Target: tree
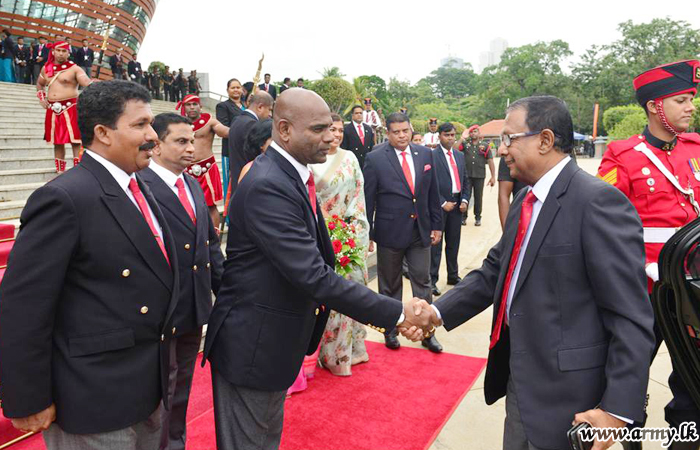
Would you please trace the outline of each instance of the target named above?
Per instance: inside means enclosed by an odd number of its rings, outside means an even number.
[[[642,133],[647,123],[647,119],[645,114],[643,111],[638,113],[632,114],[626,116],[609,131],[608,136],[608,141],[617,140],[622,140],[627,139],[631,136]]]
[[[159,61],[154,61],[149,64],[148,71],[152,73],[154,68],[156,68],[160,74],[165,74],[165,64]]]
[[[606,110],[603,115],[603,127],[609,132],[611,131],[626,118],[631,115],[641,115],[645,117],[644,110],[638,104],[631,104],[629,105],[612,107]]]
[[[335,67],[328,68],[324,68],[322,72],[321,73],[322,78],[341,78],[345,77],[345,74],[341,73],[339,68],[334,66]]]
[[[462,98],[471,95],[475,92],[475,80],[477,76],[469,64],[461,69],[446,67],[441,67],[431,73],[432,74],[424,79],[431,87],[436,96],[440,98]]]
[[[313,82],[309,88],[320,95],[326,102],[332,112],[341,113],[350,104],[354,101],[355,92],[352,85],[348,81],[335,77],[329,77]]]

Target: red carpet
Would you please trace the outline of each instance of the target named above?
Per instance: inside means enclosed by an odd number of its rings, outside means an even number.
[[[293,395],[286,403],[284,429],[281,450],[425,450],[430,446],[485,366],[485,360],[445,353],[436,355],[422,349],[403,348],[399,351],[388,350],[381,344],[367,342],[371,362],[353,367],[353,376],[344,378],[331,376],[328,371],[318,369],[307,390]],[[195,376],[188,414],[188,450],[215,450],[214,423],[209,365],[202,370],[198,364]],[[11,446],[12,450],[40,450],[44,448],[40,435]]]

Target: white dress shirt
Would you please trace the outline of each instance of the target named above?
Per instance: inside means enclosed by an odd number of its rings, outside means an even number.
[[[440,146],[446,160],[450,175],[452,183],[452,194],[459,194],[461,193],[457,185],[455,176],[454,171],[451,164],[451,159],[447,152],[451,151],[447,149],[441,145]],[[454,155],[454,151],[452,151],[452,159],[453,157],[456,165],[456,158]]]
[[[88,149],[84,151],[99,163],[108,171],[123,190],[136,208],[140,215],[142,213],[129,187],[130,180],[135,178],[134,174],[129,175],[121,169],[100,155]],[[163,238],[163,234],[162,229],[156,217],[151,208],[150,204],[146,201],[149,212],[155,228],[162,240]]]
[[[436,131],[435,133],[428,132],[424,134],[424,141],[423,141],[425,146],[434,146],[439,145],[439,135]]]
[[[411,152],[410,145],[405,148],[406,155],[406,159],[408,163],[412,178],[414,191],[415,189],[416,175],[413,158]],[[403,162],[402,150],[394,149],[396,153],[397,157],[399,161],[399,165],[402,166]]]
[[[274,141],[272,141],[270,146],[280,153],[285,159],[289,161],[298,173],[303,183],[306,187],[308,193],[308,187],[307,182],[310,176],[310,171],[307,166],[302,164],[298,161],[291,155]],[[313,181],[316,182],[316,180]]]
[[[196,217],[196,209],[194,200],[188,184],[185,180],[183,174],[177,175],[157,163],[153,160],[151,160],[149,167],[152,170],[159,176],[179,199],[178,190],[177,186],[175,184],[178,179],[182,179],[187,198],[192,209]]]
[[[363,122],[371,127],[377,127],[381,126],[381,122],[379,118],[378,114],[375,110],[371,110],[369,111],[365,110],[364,112],[363,110]]]

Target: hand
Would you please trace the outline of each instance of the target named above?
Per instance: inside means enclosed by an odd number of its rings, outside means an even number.
[[[459,208],[460,212],[464,213],[467,212],[468,206],[468,202],[462,202]]]
[[[584,422],[588,423],[595,428],[623,428],[626,426],[625,422],[613,416],[601,409],[593,409],[576,414],[572,425],[575,425]],[[613,445],[614,441],[611,439],[603,443],[597,440],[596,440],[591,450],[603,450],[607,449]]]
[[[437,230],[433,230],[432,232],[431,230],[431,245],[437,245],[441,240],[442,235],[442,231]]]
[[[488,185],[489,186],[491,187],[495,185],[495,181],[493,177],[492,176],[489,180]]]
[[[47,429],[56,418],[55,404],[51,404],[50,407],[38,413],[24,418],[11,420],[13,427],[25,433],[32,432],[36,433]]]
[[[446,212],[450,212],[456,207],[456,203],[454,202],[445,202],[443,208]]]
[[[414,342],[422,340],[429,335],[428,333],[433,331],[438,321],[437,316],[431,306],[424,300],[414,297],[412,300],[404,304],[404,310],[405,320],[397,327],[403,336]]]
[[[369,240],[368,252],[374,252],[375,248],[375,244],[374,241]]]
[[[50,105],[48,101],[44,99],[45,100],[40,100],[40,102],[41,106],[45,109],[49,109]]]

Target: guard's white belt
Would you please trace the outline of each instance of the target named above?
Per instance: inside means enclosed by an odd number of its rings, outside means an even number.
[[[652,227],[644,227],[644,243],[665,243],[677,232],[678,228]]]

